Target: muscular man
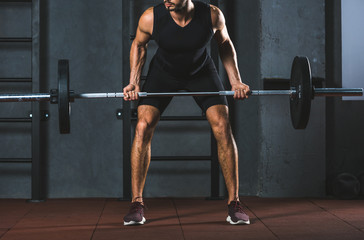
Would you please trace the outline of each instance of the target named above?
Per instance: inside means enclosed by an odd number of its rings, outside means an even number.
[[[219,76],[212,60],[207,52],[206,47],[212,37],[217,41],[221,60],[227,72],[232,89],[235,93],[234,99],[246,99],[250,90],[246,84],[242,83],[237,64],[236,52],[228,34],[223,14],[217,7],[197,1],[187,0],[164,0],[164,2],[154,7],[147,9],[140,18],[135,38],[131,46],[130,59],[130,84],[124,88],[125,100],[138,100],[138,93],[140,89],[140,78],[142,69],[146,59],[147,43],[152,37],[158,45],[158,49],[150,64],[146,82],[143,87],[143,91],[150,92],[173,92],[178,90],[197,91],[220,91],[224,90]],[[226,97],[218,96],[194,97],[196,102],[206,114],[217,142],[219,162],[223,173],[228,192],[228,216],[226,220],[232,224],[249,224],[249,217],[243,211],[238,192],[239,187],[238,172],[238,152],[229,122],[227,102]],[[142,224],[146,221],[144,217],[144,207],[142,194],[150,162],[151,150],[151,142],[154,130],[160,117],[172,98],[141,98],[138,107],[138,120],[131,152],[132,201],[130,211],[124,218],[124,225]]]

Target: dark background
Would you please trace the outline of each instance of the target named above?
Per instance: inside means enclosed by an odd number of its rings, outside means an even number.
[[[326,197],[326,184],[329,177],[341,172],[348,172],[357,175],[364,171],[363,102],[355,101],[343,101],[339,98],[314,98],[309,125],[306,130],[295,130],[291,127],[288,97],[252,97],[246,101],[233,103],[231,107],[234,132],[239,150],[240,194],[267,197]],[[219,5],[226,17],[228,30],[236,48],[243,81],[250,85],[251,89],[263,89],[263,78],[289,78],[292,59],[297,55],[307,55],[311,62],[313,76],[327,79],[322,83],[328,87],[341,87],[340,0],[275,0],[219,1]],[[129,55],[129,49],[123,49],[123,42],[130,45],[129,34],[134,34],[139,16],[149,7],[161,2],[161,0],[147,1],[138,0],[130,1],[130,11],[123,8],[123,1],[111,0],[50,0],[41,2],[41,89],[46,90],[57,87],[57,60],[63,58],[70,59],[71,89],[81,92],[109,92],[122,91],[123,74],[130,69],[128,64],[123,64],[123,55]],[[122,121],[115,117],[116,110],[123,107],[123,100],[111,99],[97,100],[78,100],[72,105],[71,134],[62,136],[58,132],[57,106],[45,104],[43,108],[49,111],[50,117],[42,125],[44,136],[42,143],[47,198],[92,197],[123,197],[123,150],[123,137]],[[192,162],[180,161],[176,162],[152,162],[145,190],[145,197],[200,197],[210,195],[210,163],[201,161]],[[210,151],[210,131],[207,122],[162,122],[158,125],[152,145],[152,155],[207,155]],[[32,3],[0,3],[0,37],[31,37],[32,28]],[[31,123],[0,123],[0,158],[29,158],[31,154]],[[31,198],[31,165],[27,163],[0,163],[0,198]],[[0,43],[0,77],[27,77],[32,74],[32,45],[28,43]],[[200,115],[201,111],[190,97],[174,98],[164,115]],[[30,103],[0,103],[0,117],[24,117],[30,114]],[[0,83],[1,92],[32,92],[31,83]],[[156,47],[152,41],[149,46],[148,59],[145,71]],[[223,81],[227,81],[221,62],[219,67]],[[132,30],[125,34],[125,24]],[[123,12],[129,12],[129,16],[123,16]]]

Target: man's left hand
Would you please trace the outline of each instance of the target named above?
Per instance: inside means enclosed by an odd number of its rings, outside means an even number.
[[[249,97],[250,91],[250,90],[249,86],[243,83],[238,83],[233,85],[232,86],[232,91],[235,91],[234,98],[235,99],[240,99],[242,100]]]

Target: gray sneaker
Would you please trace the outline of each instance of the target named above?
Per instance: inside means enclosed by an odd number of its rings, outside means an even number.
[[[124,217],[124,225],[143,225],[146,221],[145,217],[144,216],[144,206],[139,202],[133,202],[130,207],[129,213]]]
[[[228,216],[226,220],[228,222],[231,224],[235,225],[240,224],[250,224],[249,216],[243,211],[243,208],[240,202],[238,201],[232,201],[228,206]]]

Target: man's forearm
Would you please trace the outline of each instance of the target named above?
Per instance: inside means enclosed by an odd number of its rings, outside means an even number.
[[[131,47],[130,56],[130,84],[137,85],[139,85],[140,81],[141,73],[146,60],[146,54],[147,52],[146,45],[140,45],[134,41]]]
[[[236,83],[241,83],[241,78],[238,67],[237,60],[236,52],[231,40],[226,40],[226,41],[220,44],[219,47],[219,52],[221,60],[224,66],[228,76],[231,85],[238,84]]]

